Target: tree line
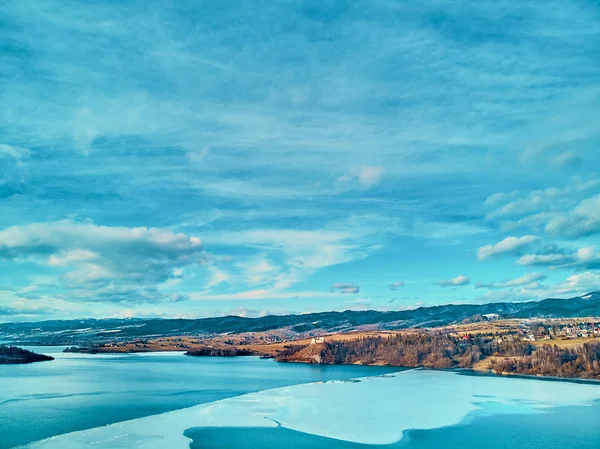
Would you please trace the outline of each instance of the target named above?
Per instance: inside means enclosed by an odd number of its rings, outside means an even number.
[[[499,336],[490,334],[469,335],[461,337],[439,332],[415,332],[392,335],[387,337],[371,336],[351,340],[326,342],[321,345],[320,356],[321,363],[330,364],[381,364],[406,367],[423,367],[440,369],[457,368],[471,368],[481,360],[491,356],[491,368],[497,372],[565,377],[600,378],[600,342],[587,343],[581,347],[567,348],[545,345],[537,349],[528,342],[517,338],[503,339]],[[277,360],[282,361],[294,360],[294,355],[306,346],[290,345],[278,355]]]
[[[49,356],[44,355],[35,353],[15,346],[10,346],[0,345],[0,364],[8,364],[29,363],[41,361],[47,361],[54,360],[54,358]]]
[[[492,369],[498,372],[514,373],[518,374],[563,377],[576,377],[592,379],[600,379],[600,342],[591,342],[571,348],[562,348],[555,345],[544,345],[528,356],[517,358],[506,358],[499,360],[492,360],[491,365]]]

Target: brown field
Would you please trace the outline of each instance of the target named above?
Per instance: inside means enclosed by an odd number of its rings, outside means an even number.
[[[497,360],[501,360],[509,358],[512,359],[517,359],[520,357],[508,357],[502,356],[496,357],[494,356],[490,356],[476,363],[471,367],[475,371],[483,372],[487,372],[491,371],[491,367],[492,361]]]
[[[230,349],[235,348],[253,350],[256,354],[273,356],[284,350],[286,346],[295,345],[301,345],[305,346],[310,344],[310,338],[297,339],[283,331],[277,330],[268,332],[222,335],[207,337],[167,337],[119,344],[101,348],[102,352],[120,353],[137,352],[190,351],[206,348]],[[529,320],[512,319],[454,325],[431,329],[459,336],[469,334],[474,335],[492,333],[502,334],[521,330],[525,327],[541,321],[565,324],[589,321],[598,321],[598,318],[577,318],[579,319]],[[395,331],[358,331],[334,334],[324,334],[325,341],[345,341],[368,337],[380,337],[385,338],[399,334],[418,332],[415,328]],[[574,347],[596,339],[591,338],[540,340],[531,343],[538,347],[546,344],[557,345],[561,347]],[[484,368],[480,361],[478,368]],[[489,358],[485,361],[489,364]]]
[[[446,331],[461,336],[467,334],[476,335],[480,334],[497,333],[501,334],[510,332],[514,332],[529,326],[533,326],[537,323],[541,323],[557,325],[575,324],[585,322],[600,322],[600,317],[583,317],[581,318],[564,318],[542,319],[502,319],[493,321],[489,321],[452,325],[436,328],[434,330]]]
[[[274,335],[266,333],[259,333],[255,334],[248,334],[217,336],[209,338],[181,337],[167,337],[115,345],[101,348],[101,352],[119,353],[142,352],[190,351],[208,347],[217,348],[232,348],[249,349],[260,355],[274,355],[291,345],[309,345],[312,338],[307,338],[277,342],[264,342]],[[323,335],[327,341],[344,341],[368,337],[381,337],[386,338],[401,332],[415,332],[407,329],[407,331],[365,331]]]
[[[538,347],[547,344],[551,345],[555,345],[562,348],[570,348],[582,345],[586,343],[597,341],[599,340],[599,338],[591,337],[586,338],[560,339],[546,340],[542,340],[531,342],[534,346]]]

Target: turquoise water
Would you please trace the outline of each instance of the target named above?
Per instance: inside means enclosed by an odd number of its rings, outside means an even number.
[[[253,392],[302,383],[351,378],[392,372],[396,369],[353,366],[325,366],[290,364],[280,364],[273,361],[254,358],[199,358],[167,353],[119,355],[62,354],[62,348],[44,348],[41,352],[55,356],[55,361],[24,365],[0,365],[0,449],[5,449],[57,435],[165,412]]]
[[[398,372],[394,369],[356,366],[324,366],[285,364],[254,358],[192,358],[177,354],[97,355],[62,354],[55,348],[56,362],[0,367],[0,448],[4,449],[53,436],[61,435],[32,445],[36,449],[70,449],[88,447],[100,449],[186,449],[378,449],[571,449],[600,448],[600,385],[489,376],[469,376],[454,372],[418,370]]]

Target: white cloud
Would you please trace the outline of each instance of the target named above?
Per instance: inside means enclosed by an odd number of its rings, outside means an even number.
[[[28,261],[61,269],[60,285],[65,289],[61,295],[66,298],[85,301],[139,301],[174,300],[167,292],[159,291],[157,287],[173,278],[173,274],[181,267],[202,262],[202,244],[197,237],[174,233],[168,230],[142,227],[136,228],[100,226],[89,222],[75,222],[71,220],[15,226],[0,231],[0,259],[16,261]]]
[[[257,229],[226,233],[208,234],[204,236],[208,243],[232,246],[237,249],[241,247],[258,253],[235,265],[236,271],[232,276],[246,285],[261,287],[268,291],[286,290],[295,284],[306,279],[318,270],[328,267],[363,259],[381,248],[378,242],[386,237],[390,223],[373,216],[358,216],[341,221],[331,222],[318,229],[305,230],[301,229]]]
[[[281,312],[275,313],[268,310],[262,310],[252,309],[241,307],[235,308],[226,312],[226,316],[227,315],[237,316],[245,318],[259,318],[264,317],[270,315],[281,315]]]
[[[354,180],[358,181],[359,185],[363,188],[369,188],[378,184],[379,184],[383,177],[384,173],[384,168],[380,166],[369,166],[365,165],[351,171],[338,179],[338,181],[342,182],[346,182]]]
[[[282,291],[271,289],[255,289],[230,293],[208,294],[204,292],[187,292],[189,299],[194,300],[203,301],[208,300],[212,301],[247,300],[278,300],[289,299],[312,298],[333,298],[338,297],[339,293],[316,291]]]
[[[553,285],[544,286],[536,282],[503,289],[491,289],[484,295],[476,300],[489,302],[498,301],[517,301],[538,300],[548,298],[566,298],[584,295],[590,292],[600,290],[600,273],[590,271],[571,275],[564,280]]]
[[[577,165],[581,163],[581,157],[575,152],[571,150],[567,150],[556,155],[551,158],[550,161],[551,165],[560,168],[568,166],[573,166]]]
[[[502,192],[498,192],[491,195],[485,200],[484,205],[489,207],[497,204],[501,202],[502,202],[503,199],[507,197],[507,194],[506,194]]]
[[[282,275],[279,267],[274,265],[269,261],[267,256],[263,254],[256,258],[252,258],[238,264],[237,266],[242,269],[245,283],[249,285],[263,285],[272,282],[276,277]]]
[[[379,166],[361,166],[358,172],[358,178],[361,185],[366,188],[370,187],[379,183],[383,176],[384,171],[383,167]]]
[[[443,280],[435,282],[436,285],[443,286],[464,286],[469,285],[471,281],[469,277],[462,275],[461,275],[449,280]]]
[[[94,252],[88,250],[80,249],[72,249],[74,250],[69,250],[56,254],[51,255],[48,260],[48,265],[53,266],[67,266],[76,263],[88,261],[98,258],[98,254]]]
[[[592,291],[600,290],[600,273],[588,271],[586,272],[570,275],[565,281],[555,285],[551,290],[552,294],[559,297],[583,295]]]
[[[539,282],[548,279],[546,275],[542,273],[529,273],[515,279],[511,279],[499,282],[489,283],[488,284],[478,283],[475,288],[482,288],[499,289],[516,287],[520,286],[524,286],[527,288],[539,288]]]
[[[190,161],[190,162],[197,163],[203,162],[205,158],[209,155],[210,151],[210,147],[205,147],[198,151],[189,151],[185,154]]]
[[[561,252],[546,253],[542,254],[530,254],[524,255],[517,260],[517,264],[527,266],[547,266],[553,268],[560,268],[591,269],[596,269],[600,268],[600,252],[596,252],[593,246],[579,248],[575,253],[569,253],[558,248],[556,250]]]
[[[583,200],[572,210],[568,212],[559,214],[548,221],[545,228],[548,233],[555,235],[563,235],[569,237],[578,237],[600,233],[600,193],[590,198]]]
[[[575,238],[600,232],[600,194],[593,195],[600,187],[600,181],[593,179],[584,181],[579,178],[573,178],[566,186],[558,188],[554,187],[530,192],[512,192],[505,194],[496,194],[489,197],[484,204],[488,207],[502,205],[486,215],[486,219],[498,221],[504,230],[523,228],[538,229],[553,235]]]
[[[360,286],[356,284],[350,283],[336,283],[331,286],[332,291],[333,290],[337,290],[339,293],[344,294],[356,294],[360,292]]]
[[[28,149],[10,145],[0,144],[0,198],[2,195],[2,188],[7,188],[12,193],[16,193],[21,192],[22,186],[26,180],[27,170],[27,161],[31,158],[31,153]]]
[[[397,290],[400,288],[405,286],[405,282],[399,281],[397,282],[395,282],[388,284],[388,288],[393,291]]]
[[[208,268],[211,276],[206,286],[207,290],[215,287],[220,285],[225,282],[229,281],[230,275],[213,266]]]
[[[518,265],[531,266],[549,266],[562,265],[571,261],[570,257],[563,254],[528,254],[520,257],[517,261]]]
[[[527,235],[520,237],[507,237],[500,242],[493,245],[487,245],[479,248],[478,253],[478,259],[483,260],[490,257],[508,253],[514,253],[526,247],[538,239],[537,237],[532,235]]]
[[[31,151],[25,148],[13,146],[2,144],[0,144],[0,157],[9,157],[14,159],[20,164],[24,160],[29,158],[31,154]]]

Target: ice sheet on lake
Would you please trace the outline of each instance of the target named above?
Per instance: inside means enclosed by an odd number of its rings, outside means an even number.
[[[388,376],[366,378],[357,383],[341,381],[293,386],[250,394],[163,414],[55,437],[27,446],[32,449],[65,449],[87,447],[94,449],[110,449],[134,447],[140,449],[188,448],[190,440],[182,434],[189,428],[210,426],[227,427],[273,427],[278,423],[287,428],[312,434],[367,444],[387,444],[399,441],[404,431],[410,429],[428,429],[457,424],[483,404],[495,405],[485,409],[492,413],[535,413],[549,407],[576,405],[590,405],[600,398],[600,385],[596,385],[501,377],[459,375],[455,372],[412,370]]]

